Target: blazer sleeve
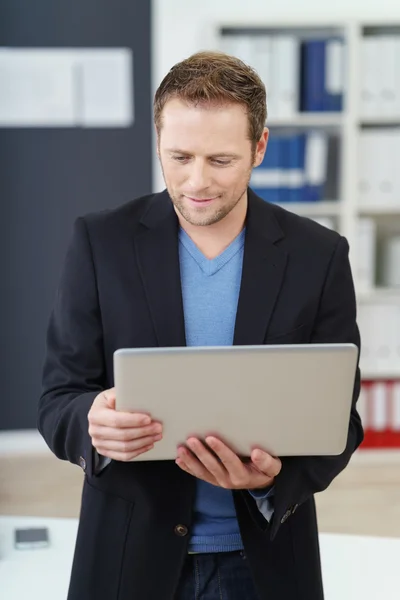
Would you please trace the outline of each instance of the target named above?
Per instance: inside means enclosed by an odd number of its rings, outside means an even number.
[[[342,454],[336,456],[282,457],[282,468],[274,483],[274,515],[270,526],[264,519],[260,519],[259,512],[252,498],[248,499],[247,504],[260,527],[267,530],[272,539],[300,505],[309,499],[316,493],[325,490],[333,480],[348,464],[352,455],[363,440],[363,430],[360,418],[356,408],[356,404],[360,391],[360,371],[358,363],[353,392],[352,404],[346,448]],[[360,336],[356,321],[356,303],[354,287],[348,255],[349,251],[348,241],[341,236],[332,257],[321,297],[320,304],[310,343],[354,343],[359,347],[358,362],[360,353]]]
[[[75,223],[69,247],[66,254],[61,276],[48,326],[45,358],[42,377],[42,391],[38,407],[37,425],[40,432],[52,452],[59,458],[81,466],[90,476],[93,472],[93,449],[88,430],[88,413],[95,398],[106,386],[105,365],[102,328],[95,271],[87,228],[83,218],[78,218]]]

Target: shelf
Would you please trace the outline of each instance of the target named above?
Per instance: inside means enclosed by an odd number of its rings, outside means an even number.
[[[266,124],[268,128],[287,127],[339,127],[343,125],[344,121],[344,113],[299,113],[291,117],[281,118],[268,118]]]
[[[361,302],[378,302],[387,301],[391,302],[395,301],[400,303],[400,288],[393,288],[377,287],[371,290],[360,291],[356,291],[357,300]]]
[[[306,203],[308,202],[300,203],[293,203],[289,202],[285,203],[279,203],[278,205],[285,209],[302,216],[311,216],[315,217],[326,216],[336,216],[340,214],[341,210],[341,203],[338,201],[322,201],[320,202]]]
[[[375,117],[359,117],[359,124],[362,126],[387,126],[392,125],[400,127],[400,115],[379,115]]]
[[[393,195],[381,194],[373,199],[378,205],[364,205],[372,195],[362,197],[359,189],[358,160],[360,149],[360,135],[375,131],[389,131],[400,127],[400,114],[385,114],[375,107],[373,116],[363,116],[361,101],[362,81],[360,75],[362,68],[362,57],[361,50],[364,33],[374,33],[375,26],[389,32],[392,22],[367,21],[347,20],[340,28],[338,23],[331,22],[327,28],[320,24],[319,38],[329,34],[325,33],[336,24],[341,31],[346,47],[344,111],[338,113],[326,112],[294,112],[286,117],[279,118],[279,108],[271,111],[266,124],[271,130],[273,135],[283,135],[303,133],[313,129],[331,135],[334,139],[332,167],[326,201],[315,203],[279,203],[279,206],[298,215],[317,219],[330,218],[336,227],[348,239],[351,250],[351,262],[356,264],[354,269],[357,301],[360,311],[371,308],[374,319],[374,305],[383,305],[383,312],[396,312],[400,302],[400,288],[375,287],[365,290],[357,284],[357,251],[364,251],[358,237],[359,220],[363,216],[371,218],[376,228],[376,245],[374,249],[376,268],[380,266],[381,244],[387,236],[400,231],[400,200]],[[240,34],[263,32],[267,35],[291,31],[303,40],[309,36],[304,28],[311,31],[317,24],[307,19],[303,24],[291,19],[287,24],[272,22],[265,16],[260,23],[254,23],[254,17],[249,16],[247,22],[243,22],[243,15],[236,23],[230,23],[232,34],[238,25]],[[361,370],[363,380],[400,380],[400,361],[396,358],[386,362],[382,358],[373,362],[368,354],[365,364],[367,368]],[[361,330],[361,348],[369,332],[364,330],[365,334]],[[380,328],[380,320],[384,318],[379,311],[376,327]],[[368,328],[368,324],[360,317],[360,326]],[[400,37],[400,21],[396,26],[396,32]],[[269,86],[273,87],[273,81],[266,81]],[[392,333],[390,327],[387,336]],[[335,177],[337,185],[333,185]],[[391,110],[396,111],[392,104]]]
[[[400,369],[387,369],[383,370],[363,369],[361,365],[361,379],[365,381],[366,380],[400,380]]]
[[[400,215],[400,203],[398,204],[384,205],[358,206],[356,211],[360,214],[365,215]]]
[[[332,30],[334,31],[341,32],[347,28],[348,24],[345,20],[332,20],[322,21],[308,17],[296,17],[296,19],[287,20],[275,19],[268,17],[268,21],[260,23],[260,19],[256,20],[252,11],[250,11],[245,15],[241,14],[236,16],[234,10],[229,14],[229,19],[224,19],[223,24],[219,23],[217,26],[217,31],[224,34],[228,32],[233,33],[245,31],[260,32],[280,32],[283,30],[289,32],[293,32],[306,30],[310,30],[320,35],[328,34],[332,34]]]

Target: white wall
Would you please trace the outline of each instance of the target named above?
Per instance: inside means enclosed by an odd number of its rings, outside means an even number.
[[[282,21],[328,23],[333,20],[339,23],[347,20],[380,21],[397,20],[400,24],[400,0],[153,0],[153,29],[152,34],[153,56],[153,94],[157,88],[161,80],[173,64],[201,49],[212,48],[214,42],[213,27],[219,24],[234,24],[247,23],[252,25],[265,24]],[[154,151],[154,192],[163,189],[164,185],[156,156]]]

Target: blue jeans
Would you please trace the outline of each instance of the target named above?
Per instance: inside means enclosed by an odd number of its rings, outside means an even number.
[[[175,600],[258,600],[250,570],[247,563],[247,559],[243,551],[232,552],[201,554],[189,554],[185,562]]]

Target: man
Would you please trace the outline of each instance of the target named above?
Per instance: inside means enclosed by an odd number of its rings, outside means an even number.
[[[68,600],[125,600],[214,599],[323,600],[314,494],[325,489],[344,468],[364,437],[355,405],[361,381],[357,372],[346,450],[338,457],[273,457],[256,449],[245,464],[216,438],[187,440],[189,449],[178,448],[176,461],[131,461],[158,442],[163,431],[154,421],[146,422],[143,415],[116,411],[113,384],[113,353],[117,348],[159,346],[359,342],[354,293],[346,240],[337,233],[261,200],[248,187],[252,169],[261,163],[267,146],[265,89],[257,74],[236,58],[216,53],[199,53],[174,66],[164,79],[156,93],[154,106],[158,153],[168,191],[140,198],[115,210],[77,219],[49,326],[47,351],[38,421],[41,433],[56,456],[81,466],[85,473],[80,520]]]

